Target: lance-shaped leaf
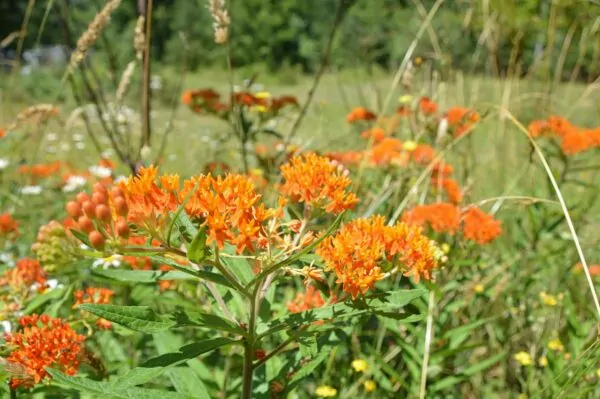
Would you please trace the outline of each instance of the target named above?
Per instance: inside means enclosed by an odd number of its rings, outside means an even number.
[[[98,304],[81,304],[79,309],[89,312],[95,315],[135,331],[146,333],[153,333],[167,330],[175,326],[176,322],[168,319],[155,313],[153,310],[146,306],[125,306]]]
[[[160,280],[181,280],[194,279],[195,276],[178,271],[164,271],[132,270],[110,269],[93,269],[92,274],[104,277],[112,280],[124,282],[150,283],[154,283]]]

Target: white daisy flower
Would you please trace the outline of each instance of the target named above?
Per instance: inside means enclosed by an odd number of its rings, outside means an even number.
[[[95,166],[90,166],[88,169],[90,173],[99,178],[106,178],[111,176],[112,174],[112,169],[105,167],[94,165]]]
[[[26,195],[39,195],[42,191],[42,187],[40,186],[35,186],[31,185],[29,186],[25,186],[20,189],[21,194]]]
[[[2,170],[6,168],[9,164],[9,161],[5,158],[0,158],[0,170]]]
[[[87,180],[84,176],[75,175],[69,177],[64,187],[63,188],[63,192],[73,192],[84,186],[87,182]]]
[[[107,269],[111,267],[115,267],[115,268],[120,266],[122,262],[122,256],[117,254],[114,254],[110,256],[105,258],[101,258],[94,261],[92,265],[93,268],[102,267],[103,269]]]
[[[10,333],[12,332],[12,328],[11,323],[7,320],[2,320],[4,321],[0,321],[0,325],[4,333]]]

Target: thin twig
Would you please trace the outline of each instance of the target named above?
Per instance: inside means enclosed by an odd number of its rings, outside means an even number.
[[[151,69],[151,56],[150,58],[151,44],[152,14],[153,8],[153,0],[146,0],[144,13],[145,15],[146,26],[145,33],[145,48],[143,60],[142,98],[142,122],[142,133],[141,142],[137,157],[139,159],[141,153],[141,149],[145,146],[149,146],[151,138],[151,118],[150,120],[151,105],[150,101],[151,95],[150,89]]]

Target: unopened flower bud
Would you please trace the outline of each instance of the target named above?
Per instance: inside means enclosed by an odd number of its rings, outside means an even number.
[[[83,212],[85,215],[91,218],[95,217],[95,204],[91,201],[85,201],[82,206]]]
[[[115,197],[114,202],[113,200],[114,205],[117,215],[122,216],[126,216],[128,213],[128,207],[126,201],[123,197]]]
[[[95,229],[94,225],[92,221],[89,217],[85,216],[81,216],[77,221],[80,230],[86,233],[89,233]]]
[[[97,192],[105,194],[107,193],[107,189],[106,188],[102,183],[98,182],[93,185],[93,192],[95,193]]]
[[[106,242],[104,236],[99,232],[94,230],[89,233],[88,238],[92,247],[98,250],[100,250],[104,249],[105,243]]]
[[[107,202],[107,196],[105,193],[96,191],[98,192],[94,192],[92,196],[92,201],[96,204],[106,204]]]
[[[67,212],[71,217],[75,219],[82,215],[82,210],[80,204],[74,201],[71,201],[67,203],[66,208]]]
[[[115,226],[117,235],[120,237],[124,238],[128,238],[130,233],[130,230],[128,224],[125,220],[119,220]]]
[[[95,215],[98,220],[100,220],[104,222],[109,222],[111,219],[111,214],[110,210],[107,205],[101,204],[96,206],[95,211]]]
[[[77,194],[76,199],[79,204],[83,204],[84,202],[89,201],[89,196],[84,192],[79,192],[81,193]]]
[[[113,197],[113,198],[125,196],[121,188],[117,186],[113,186],[110,191]]]

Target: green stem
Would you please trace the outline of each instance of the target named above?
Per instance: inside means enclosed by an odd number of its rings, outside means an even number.
[[[252,383],[254,367],[253,366],[255,337],[255,329],[257,308],[258,294],[260,292],[261,284],[258,284],[253,291],[250,297],[250,311],[248,327],[248,332],[244,342],[244,353],[243,376],[243,388],[242,399],[252,399]]]

